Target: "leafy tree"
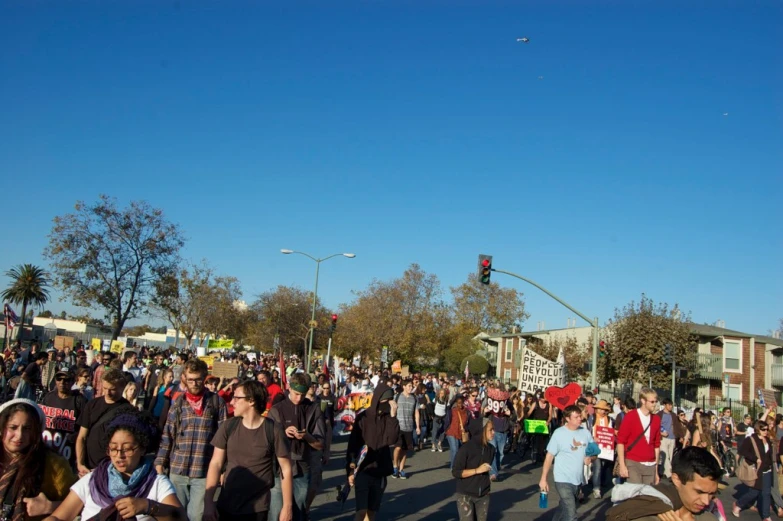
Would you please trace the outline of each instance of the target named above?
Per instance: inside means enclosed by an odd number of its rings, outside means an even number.
[[[488,286],[480,283],[473,272],[462,285],[450,288],[453,299],[454,318],[459,334],[474,336],[480,332],[495,333],[502,333],[511,331],[514,326],[518,327],[530,316],[525,311],[525,305],[522,293],[513,288],[504,288],[493,282]]]
[[[39,315],[39,317],[46,318],[53,318],[54,316],[54,314],[49,310],[43,310]]]
[[[455,373],[459,372],[461,363],[469,356],[474,354],[481,349],[481,344],[468,335],[459,336],[456,341],[442,352],[442,369],[450,373]]]
[[[214,270],[204,261],[200,264],[187,264],[180,267],[175,271],[167,273],[155,281],[155,292],[151,301],[152,313],[166,320],[178,332],[183,334],[187,345],[192,345],[194,336],[206,328],[206,321],[215,278]]]
[[[313,294],[298,287],[281,285],[274,289],[262,293],[247,311],[249,315],[247,327],[247,342],[264,351],[271,351],[275,344],[275,337],[277,336],[280,348],[287,353],[304,354],[308,348]],[[330,321],[330,313],[317,299],[316,306],[316,319],[319,325],[314,340],[314,349],[325,348],[328,340],[328,334],[318,334],[318,331],[325,331]]]
[[[119,209],[115,199],[102,194],[98,202],[90,205],[80,201],[76,203],[74,213],[56,217],[49,238],[49,245],[44,254],[51,262],[56,277],[55,284],[78,306],[103,308],[112,324],[112,336],[116,339],[128,319],[136,317],[146,306],[155,289],[156,282],[174,272],[179,260],[178,254],[185,242],[179,227],[165,220],[162,210],[153,208],[145,201],[133,201],[127,208]]]
[[[102,319],[96,318],[88,314],[81,315],[71,316],[71,320],[79,321],[86,324],[100,326],[105,326],[105,322]]]
[[[489,369],[489,363],[485,358],[479,355],[472,355],[465,358],[460,365],[460,372],[464,374],[466,364],[470,363],[468,368],[469,374],[478,375],[486,374]]]
[[[452,323],[449,309],[442,300],[442,292],[438,278],[425,272],[416,264],[412,264],[399,278],[388,281],[373,280],[366,289],[355,293],[356,299],[350,304],[342,306],[340,310],[340,325],[335,335],[335,343],[333,347],[340,356],[348,357],[356,353],[373,360],[378,360],[382,345],[389,345],[392,359],[401,359],[404,363],[414,365],[434,365],[441,350],[447,346]]]
[[[50,299],[49,290],[49,274],[39,267],[31,264],[23,264],[12,268],[6,272],[6,276],[10,279],[10,286],[0,294],[2,299],[12,303],[22,305],[20,318],[24,319],[27,315],[27,308],[30,303],[38,307],[42,306]],[[21,338],[21,332],[22,328],[20,326],[19,331],[19,338]]]
[[[696,365],[698,339],[690,333],[689,325],[690,315],[681,312],[676,304],[671,308],[665,303],[657,304],[643,293],[639,303],[632,301],[621,310],[616,308],[614,318],[609,321],[603,332],[607,346],[607,355],[599,360],[599,372],[602,382],[618,379],[647,381],[651,376],[654,386],[668,388],[671,384],[671,369],[664,361],[665,344],[671,344],[677,365],[693,371]],[[659,370],[655,370],[655,365],[663,367]]]
[[[540,355],[552,361],[556,361],[562,347],[566,364],[566,381],[576,381],[586,376],[585,364],[591,361],[592,357],[592,339],[579,344],[576,338],[571,336],[564,337],[559,337],[549,338],[546,340],[542,340],[534,338],[528,340],[528,347]]]

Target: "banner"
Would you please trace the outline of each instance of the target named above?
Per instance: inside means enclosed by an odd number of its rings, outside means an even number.
[[[221,378],[236,378],[238,374],[239,366],[236,364],[229,362],[213,362],[212,367],[211,373],[215,376]]]
[[[546,420],[533,420],[525,419],[524,424],[525,432],[529,434],[549,434],[549,430],[548,425]]]
[[[612,461],[614,460],[614,452],[615,432],[612,427],[596,426],[595,429],[596,435],[595,440],[602,452],[597,456],[601,459]]]
[[[221,348],[232,348],[234,344],[234,339],[209,339],[207,347],[209,349],[216,348],[214,349]]]
[[[366,409],[371,405],[372,393],[353,393],[346,396],[340,397],[337,402],[336,408],[338,412],[335,416],[334,434],[341,436],[348,435],[352,430],[356,415],[362,410]]]
[[[560,386],[564,384],[564,375],[563,366],[554,362],[548,360],[529,349],[526,346],[523,351],[519,377],[518,387],[521,391],[531,393],[552,386]]]
[[[123,350],[125,349],[125,345],[122,341],[116,340],[112,340],[110,349],[112,353],[122,354]]]

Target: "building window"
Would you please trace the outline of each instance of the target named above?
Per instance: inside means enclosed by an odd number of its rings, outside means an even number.
[[[505,361],[507,362],[511,362],[512,360],[513,346],[513,339],[507,339],[506,341],[505,352]]]
[[[728,372],[741,373],[742,342],[739,340],[724,340],[723,352],[724,372]]]
[[[742,399],[742,392],[741,385],[737,384],[723,384],[723,394],[726,399],[738,400],[738,401]]]
[[[504,375],[503,377],[504,381],[510,381],[511,379],[511,369],[505,369],[504,371]]]

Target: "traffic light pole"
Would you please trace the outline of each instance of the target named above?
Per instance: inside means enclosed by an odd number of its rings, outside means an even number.
[[[592,320],[546,289],[532,280],[511,272],[495,269],[493,267],[492,271],[509,275],[524,281],[534,286],[542,291],[576,314],[587,322],[591,324],[594,330],[593,334],[592,365],[592,378],[591,385],[592,389],[597,389],[597,372],[599,336],[599,322],[598,317],[594,317]]]

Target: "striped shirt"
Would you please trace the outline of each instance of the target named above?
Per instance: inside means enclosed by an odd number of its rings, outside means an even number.
[[[163,431],[160,445],[155,462],[156,466],[169,466],[171,473],[192,478],[205,478],[213,450],[211,441],[218,427],[227,417],[227,408],[223,399],[209,391],[205,391],[203,399],[205,403],[202,416],[198,416],[183,395],[179,424],[177,426],[177,409],[176,402],[172,402]]]
[[[401,431],[411,432],[415,430],[415,412],[417,403],[416,399],[413,395],[405,396],[404,394],[400,394],[397,398],[398,409],[397,413],[397,417]]]

